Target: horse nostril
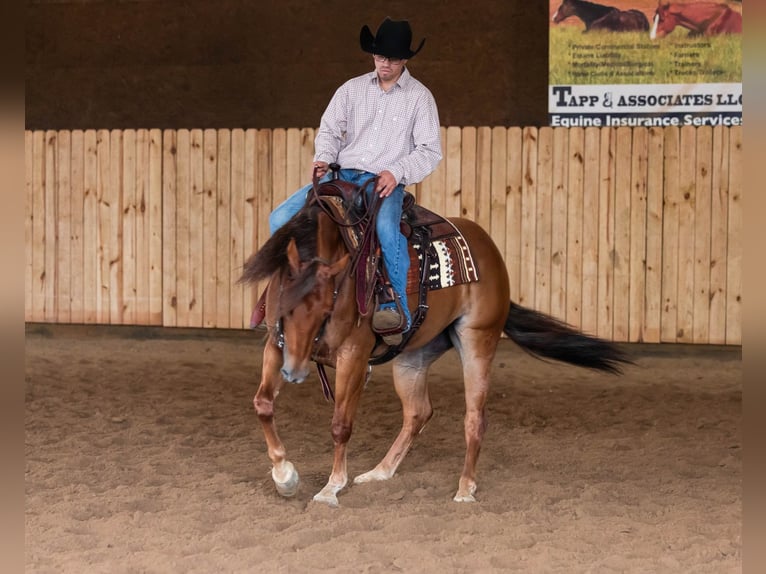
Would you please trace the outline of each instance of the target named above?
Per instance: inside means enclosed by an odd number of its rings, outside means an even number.
[[[296,373],[295,371],[290,371],[283,367],[280,371],[281,374],[286,381],[290,383],[301,383],[306,377],[307,373],[301,372]]]

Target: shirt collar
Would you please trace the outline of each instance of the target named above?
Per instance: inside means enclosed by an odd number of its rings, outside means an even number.
[[[400,88],[405,88],[412,78],[408,70],[405,65],[403,70],[396,83]],[[370,81],[376,85],[378,84],[377,72],[373,70],[373,71],[369,73],[369,77]]]

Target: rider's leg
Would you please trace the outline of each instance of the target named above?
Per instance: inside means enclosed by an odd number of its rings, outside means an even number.
[[[398,185],[390,196],[384,198],[378,214],[376,228],[381,247],[384,262],[392,287],[402,306],[406,319],[406,324],[403,331],[407,331],[411,324],[411,318],[407,303],[406,290],[407,273],[410,264],[406,237],[400,232],[400,224],[404,194],[404,189],[403,185]],[[395,303],[391,302],[382,306],[383,309],[396,309]]]

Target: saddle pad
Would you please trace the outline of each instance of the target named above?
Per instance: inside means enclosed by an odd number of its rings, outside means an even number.
[[[417,210],[408,212],[411,225],[429,227],[432,238],[428,245],[422,245],[417,234],[411,234],[408,240],[408,250],[410,258],[410,264],[407,276],[407,294],[419,293],[421,272],[420,268],[424,259],[424,249],[428,252],[429,269],[425,275],[427,281],[426,286],[429,290],[434,290],[478,281],[478,271],[475,265],[468,245],[461,233],[453,224],[441,216],[417,205]],[[342,219],[347,215],[341,196],[324,196],[327,206],[334,208],[336,215]],[[359,239],[353,228],[345,227],[341,231],[347,246],[353,250],[357,248]],[[417,216],[413,217],[414,212]]]
[[[428,251],[429,268],[425,274],[426,285],[429,290],[434,290],[454,286],[479,280],[478,271],[475,265],[468,245],[457,229],[453,227],[454,234],[430,241],[428,245],[422,245],[417,240],[409,242],[410,265],[407,277],[407,294],[418,293],[420,284],[420,269],[423,260],[424,250]]]

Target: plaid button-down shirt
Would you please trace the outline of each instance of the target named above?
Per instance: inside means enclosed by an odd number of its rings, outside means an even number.
[[[420,182],[434,170],[442,158],[439,117],[435,101],[429,89],[411,75],[405,67],[396,84],[386,93],[379,87],[377,75],[374,71],[347,81],[335,93],[323,115],[315,141],[315,161],[337,162],[344,168],[359,169],[377,174],[385,170],[391,171],[399,184],[408,185]]]

